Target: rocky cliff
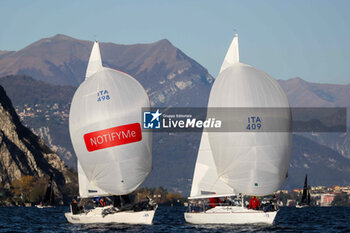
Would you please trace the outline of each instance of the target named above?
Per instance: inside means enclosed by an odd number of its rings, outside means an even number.
[[[67,169],[64,163],[57,154],[47,147],[42,139],[35,135],[26,127],[22,125],[13,107],[11,102],[2,86],[0,86],[0,183],[2,187],[9,190],[15,181],[20,179],[24,176],[28,175],[37,178],[49,177],[52,173],[54,176],[54,188],[59,200],[63,197],[62,192],[63,189],[66,184],[73,184],[77,182],[77,179],[75,175]]]

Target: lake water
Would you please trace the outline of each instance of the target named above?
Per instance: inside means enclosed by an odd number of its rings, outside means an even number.
[[[155,215],[154,224],[149,226],[137,225],[98,224],[86,225],[75,225],[67,223],[63,213],[68,211],[69,207],[58,207],[54,208],[40,209],[33,207],[0,207],[0,232],[111,232],[115,231],[132,232],[350,232],[350,207],[316,207],[299,209],[293,208],[282,208],[276,217],[275,224],[270,226],[264,225],[240,225],[242,226],[232,225],[225,226],[219,225],[195,225],[187,224],[184,219],[183,214],[186,208],[181,206],[159,206]]]

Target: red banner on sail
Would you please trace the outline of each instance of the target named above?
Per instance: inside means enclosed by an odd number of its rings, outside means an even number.
[[[88,133],[84,135],[84,139],[87,150],[90,152],[111,147],[137,142],[142,140],[142,136],[141,127],[139,123],[134,123],[132,124],[124,125],[98,131]]]

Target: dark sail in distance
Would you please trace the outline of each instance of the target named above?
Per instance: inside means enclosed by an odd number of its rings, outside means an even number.
[[[303,205],[310,205],[310,193],[308,187],[307,175],[306,173],[304,184],[303,192],[301,202],[300,204]]]
[[[53,183],[53,177],[51,174],[48,184],[45,195],[43,202],[43,205],[53,205],[54,203],[54,195],[52,181]]]

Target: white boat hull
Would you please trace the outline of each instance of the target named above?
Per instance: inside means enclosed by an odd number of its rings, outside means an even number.
[[[186,222],[193,224],[256,224],[260,223],[267,224],[272,224],[277,214],[278,210],[271,212],[266,212],[255,210],[248,209],[243,207],[231,206],[218,206],[205,212],[185,212],[185,218]]]
[[[74,214],[74,215],[70,212],[65,213],[65,216],[68,222],[75,224],[81,224],[104,223],[113,223],[136,224],[144,224],[151,225],[153,220],[156,209],[152,210],[133,212],[135,211],[124,211],[118,212],[111,214],[105,215],[103,218],[102,211],[105,209],[107,209],[111,207],[98,207],[84,213],[78,214]]]
[[[40,208],[53,208],[55,207],[50,205],[46,206],[40,205],[35,205],[35,207]]]

